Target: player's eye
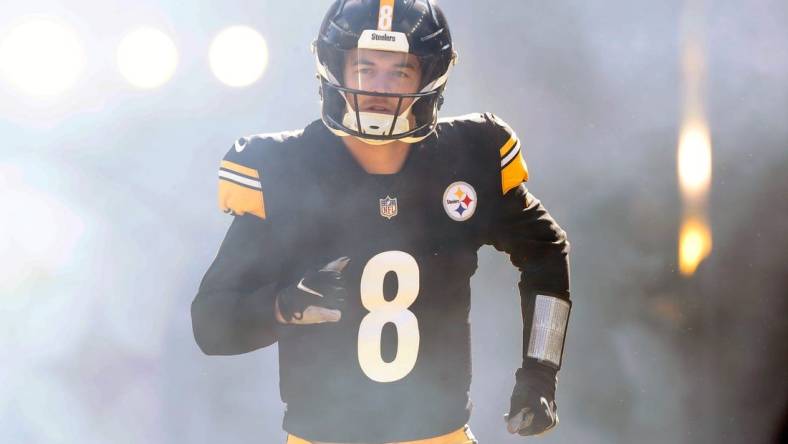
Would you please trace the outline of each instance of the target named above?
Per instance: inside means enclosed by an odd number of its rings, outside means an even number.
[[[407,72],[403,71],[396,71],[392,73],[393,76],[400,79],[405,79],[410,78],[410,76]]]

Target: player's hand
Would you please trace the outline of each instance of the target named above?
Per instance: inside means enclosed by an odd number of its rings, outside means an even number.
[[[317,271],[308,272],[298,283],[284,289],[277,295],[275,307],[277,321],[284,324],[316,324],[328,322],[338,322],[341,318],[341,311],[347,298],[347,291],[342,272],[350,261],[346,256],[333,261]]]
[[[540,369],[528,368],[527,370],[520,368],[516,374],[516,383],[511,398],[509,414],[504,415],[509,433],[516,434],[523,436],[539,435],[547,432],[559,424],[557,406],[555,401],[556,371],[550,368]]]

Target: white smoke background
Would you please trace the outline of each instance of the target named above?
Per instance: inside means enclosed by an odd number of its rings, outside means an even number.
[[[683,1],[552,2],[443,0],[461,58],[449,84],[443,116],[493,110],[513,126],[523,141],[532,179],[529,185],[568,233],[572,244],[573,311],[558,392],[561,426],[539,440],[546,443],[776,442],[788,405],[787,345],[788,245],[788,4],[774,0],[706,2],[707,102],[714,148],[711,218],[715,244],[711,256],[691,279],[679,278],[675,256],[681,205],[675,175],[675,150],[680,119],[680,26]],[[275,346],[246,355],[222,358],[202,356],[192,338],[189,306],[202,276],[215,255],[230,220],[215,208],[215,176],[217,163],[238,136],[300,127],[319,116],[313,58],[307,50],[329,2],[203,1],[192,2],[30,1],[2,6],[0,36],[22,16],[44,13],[64,18],[78,28],[90,58],[84,79],[61,99],[43,104],[27,100],[2,85],[0,94],[0,443],[283,442]],[[474,367],[472,428],[482,444],[523,441],[506,433],[503,419],[521,351],[517,274],[504,255],[485,247],[473,285],[472,331]],[[181,61],[175,78],[160,90],[132,91],[115,71],[111,55],[122,34],[139,24],[158,25],[174,35]],[[259,30],[269,42],[270,64],[264,78],[250,88],[234,90],[217,83],[206,66],[207,47],[218,30],[242,23]]]

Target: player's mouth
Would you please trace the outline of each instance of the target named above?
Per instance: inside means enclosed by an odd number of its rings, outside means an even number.
[[[363,112],[367,112],[383,114],[394,114],[394,108],[386,104],[382,103],[374,103],[370,104],[367,104],[361,107]]]

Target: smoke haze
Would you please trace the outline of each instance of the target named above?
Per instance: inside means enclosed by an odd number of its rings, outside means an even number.
[[[706,2],[703,20],[707,65],[706,103],[714,150],[710,216],[714,238],[713,253],[689,280],[679,276],[676,249],[682,207],[676,177],[676,148],[681,120],[681,41],[685,3],[677,1],[554,2],[442,0],[461,59],[448,84],[443,117],[479,111],[495,111],[519,133],[531,174],[530,188],[566,231],[572,244],[572,314],[557,397],[561,426],[539,440],[545,443],[774,443],[788,413],[788,174],[788,3],[773,0]],[[275,346],[246,355],[218,358],[201,355],[192,336],[189,306],[231,220],[216,209],[216,167],[235,139],[239,136],[299,128],[320,116],[313,56],[308,51],[329,1],[289,2],[136,1],[13,2],[0,12],[0,37],[23,16],[46,12],[75,24],[91,56],[84,79],[58,102],[31,102],[0,83],[0,278],[0,348],[0,441],[26,443],[181,442],[284,443]],[[482,444],[522,442],[506,432],[503,419],[521,356],[521,327],[516,271],[504,255],[485,247],[472,285],[473,411],[470,425]],[[123,33],[141,24],[157,25],[173,34],[182,60],[174,79],[162,89],[145,92],[131,90],[114,70],[112,54]],[[222,28],[245,23],[261,32],[269,44],[270,62],[263,79],[247,89],[225,88],[212,77],[205,58],[210,41]]]

